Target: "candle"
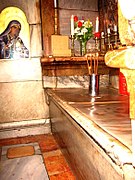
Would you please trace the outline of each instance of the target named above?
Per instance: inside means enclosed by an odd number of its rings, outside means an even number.
[[[75,35],[74,34],[74,15],[72,15],[71,18],[71,36]]]
[[[110,34],[110,28],[108,28],[107,31],[108,34]]]
[[[117,32],[117,27],[118,26],[114,25],[114,32]]]
[[[54,0],[54,7],[57,8],[57,0]]]
[[[97,16],[96,21],[96,28],[95,32],[99,32],[99,20]]]

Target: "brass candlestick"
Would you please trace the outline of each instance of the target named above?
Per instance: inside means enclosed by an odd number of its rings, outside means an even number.
[[[71,38],[71,56],[75,56],[74,45],[74,35],[71,35],[70,40]]]
[[[102,32],[101,35],[101,44],[100,48],[101,50],[101,54],[105,54],[106,53],[106,49],[105,40],[104,32]]]
[[[96,51],[100,51],[100,38],[96,37],[95,38],[95,49]]]
[[[111,37],[110,33],[107,33],[107,50],[112,50]]]
[[[54,31],[57,36],[58,32],[58,9],[56,8],[54,9],[55,15],[55,17],[54,22],[55,20],[54,24],[55,28],[54,26]]]
[[[118,36],[117,31],[115,31],[114,36],[114,45],[113,49],[118,49]]]
[[[95,43],[95,49],[96,51],[100,51],[100,32],[96,32],[94,33]]]

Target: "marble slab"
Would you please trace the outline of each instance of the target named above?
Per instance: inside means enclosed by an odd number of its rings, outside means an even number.
[[[45,168],[39,145],[37,144],[39,143],[29,143],[27,144],[20,144],[16,145],[4,146],[2,148],[0,165],[1,169],[0,170],[0,179],[3,180],[17,180],[21,179],[23,180],[28,179],[39,180],[37,179],[44,180],[49,180],[47,172]],[[13,154],[15,155],[13,159],[8,159],[8,152],[11,148],[14,149],[14,153],[15,153],[15,149],[13,148],[23,148],[23,147],[27,148],[28,147],[33,147],[34,151],[34,154],[29,156],[23,157],[23,156],[19,158],[15,158],[17,154]],[[22,150],[22,154],[27,152],[28,150],[28,149],[23,152]]]
[[[34,59],[30,60],[0,60],[0,114],[0,122],[2,123],[27,120],[40,119],[48,118],[49,114],[49,111],[48,106],[45,101],[44,89],[43,88],[42,81],[41,66],[39,57]]]
[[[125,95],[119,95],[118,92],[113,89],[107,89],[109,88],[101,89],[99,96],[93,97],[88,94],[88,90],[86,89],[80,89],[75,88],[71,89],[67,89],[55,89],[48,91],[49,95],[53,101],[56,101],[61,107],[65,111],[76,121],[76,123],[80,125],[88,134],[93,136],[103,147],[107,148],[109,143],[113,147],[117,140],[118,146],[121,144],[121,146],[128,149],[127,151],[132,151],[131,132],[131,122],[129,116],[129,97]],[[108,143],[106,137],[102,138],[100,138],[104,136],[103,134],[109,136],[114,139]],[[107,141],[106,142],[105,144],[105,138]],[[118,151],[115,152],[118,153]],[[99,134],[101,133],[102,135]]]
[[[42,81],[41,67],[40,60],[39,58],[31,59],[25,59],[7,60],[0,60],[0,82],[7,82],[5,83],[16,82],[33,81]]]
[[[53,102],[54,98],[50,103],[51,109],[51,113],[52,129],[53,133],[57,138],[64,154],[68,160],[71,164],[72,169],[74,170],[75,174],[79,179],[84,180],[97,180],[102,179],[107,180],[111,179],[116,180],[122,180],[123,173],[122,168],[119,168],[119,166],[126,162],[131,160],[129,156],[128,157],[126,152],[121,153],[121,148],[115,143],[114,139],[101,131],[95,123],[92,124],[92,121],[88,118],[86,119],[79,111],[79,113],[74,109],[70,106],[66,106],[66,102],[60,103],[57,98],[57,102]],[[126,157],[125,159],[118,156],[120,153]],[[113,158],[113,161],[109,160]]]
[[[44,180],[49,180],[45,167],[43,163],[43,160],[41,155],[36,155],[27,157],[13,159],[2,161],[0,163],[1,167],[0,176],[1,180],[14,180],[21,179],[23,180],[28,179],[39,180],[37,179]]]

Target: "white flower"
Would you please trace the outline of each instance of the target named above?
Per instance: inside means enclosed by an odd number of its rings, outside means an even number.
[[[78,34],[79,31],[80,33],[80,28],[78,27],[74,29],[74,33],[77,34]]]
[[[85,33],[89,31],[84,27],[81,31],[84,35]]]
[[[83,20],[77,20],[79,21],[75,21],[75,26],[74,33],[75,39],[84,41],[88,41],[93,35],[93,26],[91,21],[90,23],[90,20],[85,21]]]

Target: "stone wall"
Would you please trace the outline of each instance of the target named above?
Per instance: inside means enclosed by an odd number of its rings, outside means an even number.
[[[0,138],[10,137],[21,136],[36,134],[43,134],[50,129],[49,127],[45,129],[46,125],[48,126],[49,111],[42,84],[42,78],[40,61],[39,57],[31,60],[27,59],[19,60],[20,59],[12,60],[1,60],[0,63]]]

